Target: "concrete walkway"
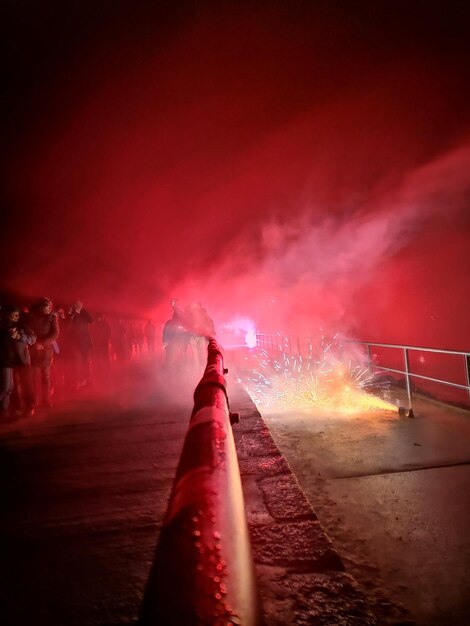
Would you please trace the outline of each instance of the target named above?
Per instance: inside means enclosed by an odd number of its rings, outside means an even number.
[[[333,540],[347,567],[370,597],[384,597],[403,607],[403,615],[427,626],[466,626],[470,619],[470,413],[422,399],[415,402],[415,418],[373,413],[346,418],[332,415],[299,413],[265,414],[265,420],[323,525]]]
[[[234,429],[248,519],[266,626],[306,625],[329,626],[373,626],[379,624],[397,624],[391,605],[373,604],[359,588],[353,577],[345,571],[343,562],[330,539],[325,533],[311,505],[305,496],[289,466],[273,439],[261,416],[249,397],[240,387],[229,388],[229,396],[241,414],[241,422]]]

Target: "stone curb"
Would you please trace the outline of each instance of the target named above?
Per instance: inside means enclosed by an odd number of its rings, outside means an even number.
[[[353,577],[344,572],[344,566],[330,539],[323,530],[313,510],[250,397],[239,385],[229,391],[231,407],[240,413],[240,423],[233,428],[245,498],[248,522],[266,626],[310,625],[333,626],[374,626],[378,623],[373,615],[369,604]]]

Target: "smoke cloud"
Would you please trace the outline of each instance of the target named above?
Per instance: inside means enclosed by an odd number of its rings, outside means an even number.
[[[468,307],[468,203],[469,139],[467,34],[458,8],[378,3],[315,2],[280,3],[189,3],[165,10],[144,1],[138,9],[118,0],[103,8],[44,3],[39,17],[35,9],[12,5],[6,18],[9,71],[3,171],[6,223],[0,255],[5,274],[3,289],[28,298],[45,293],[63,302],[82,299],[88,308],[165,320],[171,297],[202,301],[219,323],[245,316],[260,329],[311,334],[321,326],[380,340],[464,347],[470,340],[463,313]]]
[[[331,216],[307,210],[286,222],[273,221],[261,226],[257,246],[242,237],[234,243],[230,252],[221,265],[207,276],[195,277],[179,285],[179,291],[189,298],[202,297],[223,315],[228,315],[235,303],[243,303],[243,310],[251,313],[264,330],[308,334],[318,332],[320,328],[348,333],[356,327],[355,300],[362,287],[380,279],[384,266],[401,252],[414,245],[425,233],[440,230],[449,223],[468,225],[468,201],[470,194],[470,183],[467,174],[470,169],[470,143],[443,155],[406,175],[398,188],[381,197],[375,196],[368,205],[357,208],[352,214]],[[444,266],[446,259],[439,259]]]

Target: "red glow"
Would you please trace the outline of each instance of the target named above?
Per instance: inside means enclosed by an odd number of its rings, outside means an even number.
[[[9,268],[3,287],[29,297],[43,293],[67,301],[79,297],[90,307],[167,319],[172,294],[186,301],[200,299],[219,323],[237,314],[250,317],[261,330],[311,334],[321,326],[375,340],[466,349],[470,346],[468,311],[470,233],[468,204],[469,136],[467,37],[459,11],[448,6],[445,17],[428,6],[425,16],[411,8],[343,7],[330,2],[307,3],[300,8],[274,2],[255,10],[246,5],[194,10],[125,9],[118,3],[106,16],[91,8],[53,12],[39,20],[34,9],[12,9],[10,111],[5,151],[5,205],[9,219],[1,264]]]

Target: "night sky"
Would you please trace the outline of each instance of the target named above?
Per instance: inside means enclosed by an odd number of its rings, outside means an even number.
[[[2,25],[6,64],[3,128],[3,168],[2,289],[29,298],[44,294],[64,303],[80,297],[89,308],[166,319],[171,297],[201,300],[219,322],[238,316],[250,316],[260,330],[313,334],[321,327],[372,340],[470,350],[470,97],[470,49],[466,2],[386,1],[176,2],[160,9],[157,2],[105,1],[30,2],[9,0],[2,3]]]

